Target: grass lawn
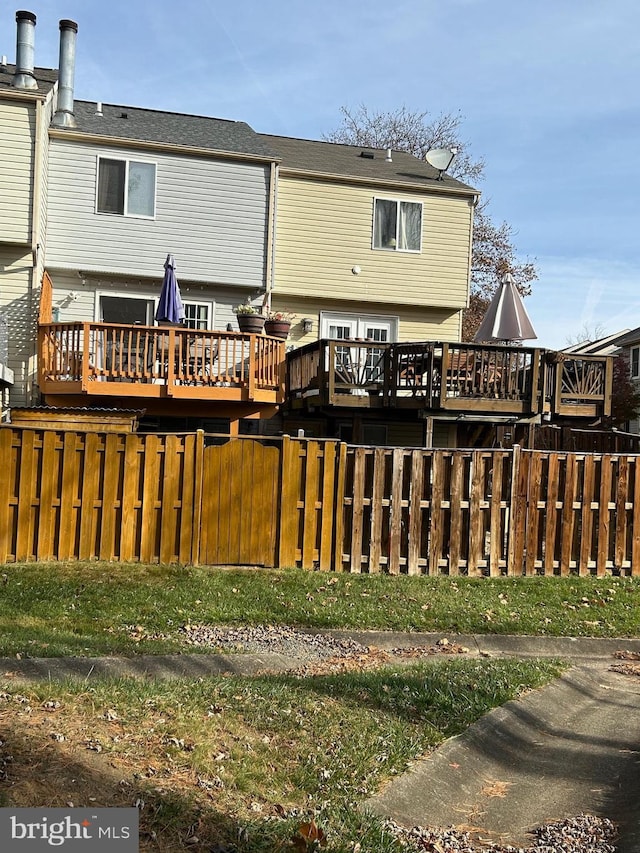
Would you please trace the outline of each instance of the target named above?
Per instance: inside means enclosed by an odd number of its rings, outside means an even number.
[[[219,853],[309,852],[320,849],[312,837],[326,838],[325,853],[408,853],[377,818],[363,814],[357,806],[384,783],[446,738],[460,732],[492,708],[555,677],[563,666],[558,662],[454,658],[370,667],[355,662],[351,671],[329,674],[215,678],[161,682],[121,679],[27,685],[0,675],[0,806],[139,806],[142,851],[204,850]],[[170,567],[95,563],[4,565],[0,571],[0,655],[44,656],[189,652],[180,629],[186,624],[275,624],[312,628],[346,628],[467,633],[500,633],[626,637],[639,635],[640,580],[623,578],[573,578],[486,579],[361,576],[284,571]]]
[[[49,682],[27,687],[5,682],[1,687],[0,806],[139,806],[142,851],[206,850],[221,853],[269,853],[293,849],[303,853],[319,848],[304,841],[305,824],[317,827],[326,837],[325,853],[399,853],[403,849],[378,819],[363,815],[357,806],[385,780],[403,771],[409,762],[461,730],[490,709],[554,676],[561,670],[558,662],[449,659],[437,662],[311,677],[282,676],[168,681],[109,680],[60,684]]]
[[[625,637],[640,635],[640,579],[556,577],[477,579],[310,573],[301,571],[223,569],[109,564],[51,564],[5,564],[0,575],[0,655],[58,656],[176,652],[187,650],[179,629],[183,624],[282,624],[313,628],[338,628],[570,636]]]

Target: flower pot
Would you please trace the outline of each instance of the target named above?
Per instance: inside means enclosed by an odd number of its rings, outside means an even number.
[[[264,330],[267,335],[279,338],[283,340],[287,338],[291,327],[291,322],[287,320],[269,320],[267,319],[264,326]]]
[[[262,333],[266,320],[265,316],[257,314],[236,314],[240,332],[254,334],[258,334]]]

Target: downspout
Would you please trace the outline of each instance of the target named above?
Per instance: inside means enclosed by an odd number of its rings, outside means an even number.
[[[271,299],[274,286],[275,274],[275,250],[276,228],[277,200],[277,193],[279,177],[279,165],[272,161],[270,168],[269,209],[269,213],[267,223],[267,244],[266,248],[267,264],[265,283],[265,294],[263,302],[263,307],[267,312],[271,310]]]

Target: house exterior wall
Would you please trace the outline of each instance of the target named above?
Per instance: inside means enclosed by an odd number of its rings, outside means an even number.
[[[122,296],[151,299],[157,305],[162,283],[162,275],[158,274],[155,278],[129,278],[85,273],[80,278],[77,272],[47,268],[53,282],[53,303],[54,315],[58,322],[93,322],[99,318],[98,295]],[[224,331],[230,322],[235,330],[239,329],[232,309],[243,297],[243,291],[218,285],[214,286],[181,279],[179,283],[183,302],[210,303],[213,309],[212,328]]]
[[[35,102],[27,100],[7,100],[1,99],[0,107],[0,170],[0,243],[30,244],[32,233],[32,188],[34,172],[34,161],[36,110]]]
[[[46,262],[50,267],[136,276],[158,276],[169,251],[175,255],[178,275],[193,281],[213,282],[256,290],[264,287],[269,173],[268,165],[240,161],[216,160],[70,141],[53,136],[50,146],[48,193],[48,232]],[[95,213],[98,156],[116,159],[132,159],[156,164],[156,207],[154,219]]]
[[[305,299],[291,295],[285,296],[276,290],[272,299],[272,309],[291,312],[295,315],[288,340],[291,345],[302,346],[319,339],[319,319],[321,311],[360,315],[358,314],[391,316],[398,317],[398,342],[433,340],[446,341],[460,341],[461,323],[461,312],[454,309],[435,308],[418,306],[380,304],[371,302],[348,300],[329,300],[317,295],[313,298]],[[304,318],[312,319],[313,323],[312,331],[304,333],[302,322]]]
[[[26,405],[31,403],[31,383],[35,370],[35,336],[37,307],[32,286],[33,262],[30,248],[8,246],[0,244],[0,317],[2,321],[0,334],[7,335],[7,365],[14,373],[14,385],[10,390],[9,399],[12,406]]]
[[[418,304],[460,310],[467,304],[470,266],[470,242],[473,208],[469,198],[349,185],[342,183],[290,177],[281,171],[278,194],[274,294],[285,299],[290,295],[316,297],[319,292],[327,299],[341,299],[345,297],[383,304],[408,305]],[[375,197],[423,202],[422,247],[419,253],[372,249],[373,206]],[[353,266],[361,267],[358,276],[352,273]]]

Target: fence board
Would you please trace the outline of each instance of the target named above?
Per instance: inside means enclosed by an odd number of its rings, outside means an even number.
[[[319,449],[317,441],[307,441],[306,446],[306,467],[304,481],[304,501],[301,568],[313,569],[316,550],[317,524],[317,499],[319,491]]]
[[[381,564],[383,527],[383,521],[384,515],[383,510],[384,498],[385,473],[387,453],[384,448],[375,448],[373,454],[373,471],[371,503],[369,562],[369,573],[375,573],[380,572]]]
[[[562,508],[560,520],[561,530],[560,559],[560,575],[569,575],[573,552],[576,515],[574,507],[578,484],[576,458],[575,454],[568,454],[565,458],[565,477]],[[576,560],[576,565],[579,565],[579,553]]]
[[[449,560],[448,573],[453,576],[459,574],[462,537],[462,501],[464,489],[463,482],[463,474],[464,456],[455,454],[452,459],[451,482],[449,502],[450,525],[449,548]]]
[[[16,557],[13,544],[16,527],[14,515],[14,509],[16,505],[13,485],[14,481],[13,474],[15,462],[14,439],[21,434],[8,428],[0,429],[0,559],[4,562]]]
[[[282,446],[282,473],[281,506],[279,529],[279,548],[278,565],[283,566],[294,566],[296,562],[296,550],[298,534],[298,467],[299,443],[291,440],[288,436],[284,436]]]
[[[355,450],[355,456],[353,472],[353,495],[351,508],[352,524],[351,522],[350,571],[357,573],[362,572],[362,556],[363,522],[364,510],[365,460],[366,449],[358,446]]]
[[[612,472],[612,457],[608,454],[601,456],[601,476],[599,502],[598,531],[597,560],[596,572],[598,577],[602,577],[605,573],[610,543],[609,539],[610,531],[610,513],[609,504],[611,496]]]
[[[345,492],[347,460],[347,445],[344,443],[340,443],[339,447],[337,477],[336,499],[335,500],[336,514],[335,527],[336,531],[335,538],[335,556],[334,565],[336,570],[342,571],[344,568],[344,556],[343,545],[345,525]]]
[[[435,451],[432,458],[432,476],[431,492],[430,533],[429,537],[430,541],[428,571],[430,575],[438,575],[440,571],[440,560],[442,553],[444,535],[442,506],[444,490],[444,455],[442,451]]]
[[[422,492],[424,480],[424,454],[418,450],[413,450],[411,456],[411,465],[412,471],[410,481],[410,508],[408,530],[408,546],[407,569],[408,575],[420,574],[421,541],[422,533]]]
[[[479,563],[484,551],[484,537],[485,527],[483,505],[484,501],[485,477],[485,454],[481,451],[474,451],[471,457],[471,485],[469,507],[469,553],[467,565],[467,572],[469,576],[478,574],[479,568]]]
[[[631,574],[635,576],[640,576],[640,514],[639,510],[640,506],[640,456],[633,458],[634,477],[633,498],[632,533],[631,542]]]
[[[621,457],[617,460],[618,464],[618,468],[616,484],[616,509],[614,565],[621,568],[625,562],[626,556],[627,526],[627,510],[629,478],[629,467],[627,457]]]
[[[158,518],[160,509],[159,492],[161,473],[160,459],[161,439],[154,435],[145,436],[145,448],[142,501],[140,558],[142,562],[149,563],[160,557],[157,551],[158,533]]]
[[[580,575],[588,575],[592,554],[592,539],[594,515],[592,506],[595,502],[595,458],[591,455],[584,455],[581,519],[582,522],[579,570]]]
[[[547,489],[545,521],[544,528],[544,573],[554,575],[556,549],[556,545],[558,510],[557,506],[559,494],[559,472],[560,468],[558,454],[550,453],[548,459]]]
[[[54,431],[45,430],[43,433],[41,459],[39,509],[39,516],[37,533],[36,556],[38,560],[50,560],[55,558],[56,522],[59,504],[58,472],[59,470],[57,445],[59,438]]]
[[[491,496],[490,500],[491,510],[489,533],[490,537],[489,570],[490,576],[495,577],[500,575],[504,541],[503,530],[503,481],[505,456],[497,452],[493,458],[493,465],[491,471]]]
[[[335,496],[336,480],[336,443],[326,441],[323,445],[323,469],[322,492],[321,525],[319,564],[320,571],[330,571],[333,549],[333,539],[334,521],[336,510]]]

